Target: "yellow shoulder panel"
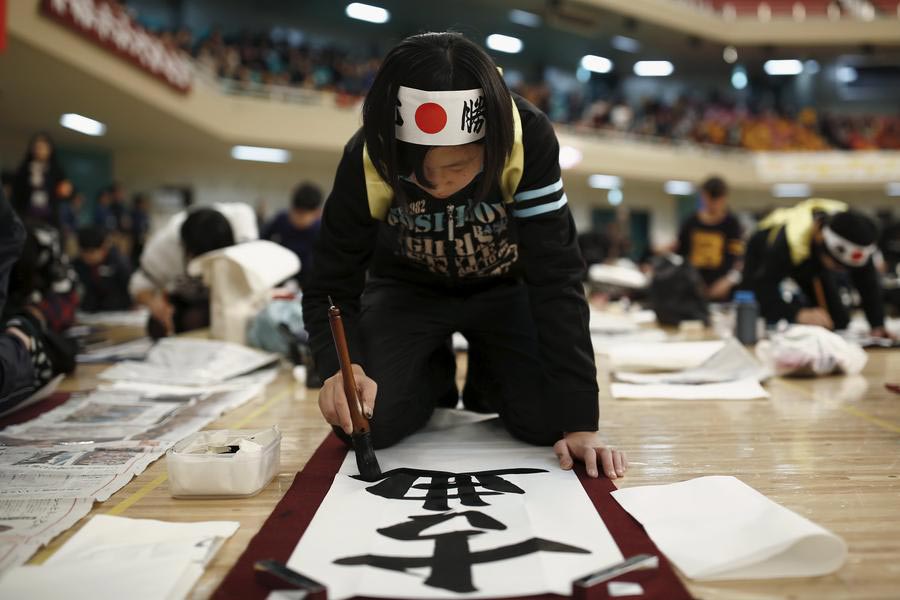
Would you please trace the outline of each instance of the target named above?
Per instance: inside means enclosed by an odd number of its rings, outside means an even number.
[[[770,230],[769,242],[773,241],[778,232],[784,227],[793,265],[799,264],[810,256],[810,245],[814,220],[814,213],[819,212],[834,213],[846,211],[848,207],[845,203],[834,200],[816,198],[803,201],[791,207],[777,209],[760,222],[759,230]]]
[[[393,199],[393,191],[389,185],[381,178],[370,158],[365,144],[363,147],[363,166],[364,170],[367,196],[371,216],[375,219],[380,220],[384,220]]]

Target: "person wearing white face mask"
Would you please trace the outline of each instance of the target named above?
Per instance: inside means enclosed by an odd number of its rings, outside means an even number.
[[[759,223],[759,229],[748,242],[742,287],[754,291],[762,316],[771,323],[782,320],[832,329],[845,329],[851,317],[839,294],[838,277],[844,274],[859,293],[863,309],[874,337],[890,337],[884,326],[885,311],[882,291],[874,261],[877,249],[878,229],[873,220],[839,201],[823,199],[809,199],[792,207],[777,209]],[[790,276],[803,291],[804,301],[787,303],[782,296],[780,284]]]
[[[548,118],[524,99],[511,95],[492,60],[481,48],[456,33],[428,33],[407,38],[387,55],[365,100],[362,129],[347,144],[324,213],[302,309],[321,377],[326,380],[318,399],[324,417],[346,441],[351,424],[327,317],[330,296],[343,314],[355,376],[366,412],[372,415],[371,434],[375,448],[390,446],[425,425],[435,406],[455,406],[459,395],[454,382],[455,361],[448,342],[452,333],[459,330],[469,340],[469,367],[462,401],[468,407],[497,412],[511,434],[532,444],[553,445],[562,469],[584,460],[589,475],[623,476],[628,465],[623,453],[605,445],[598,433],[598,386],[588,326],[588,311],[581,282],[584,267],[558,164],[559,146]]]

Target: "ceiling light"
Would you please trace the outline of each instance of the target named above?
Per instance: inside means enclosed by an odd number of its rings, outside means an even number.
[[[636,53],[640,51],[641,45],[639,41],[633,38],[619,35],[611,37],[611,43],[612,47],[623,52]]]
[[[621,178],[617,176],[600,174],[593,174],[588,177],[588,186],[595,189],[607,189],[609,190],[622,187],[622,183]]]
[[[510,21],[519,25],[535,28],[539,27],[542,23],[542,18],[538,15],[534,13],[518,9],[513,9],[508,12],[508,17]]]
[[[518,38],[500,34],[492,34],[487,37],[486,42],[488,48],[496,51],[513,54],[518,53],[523,49],[523,42]]]
[[[836,69],[835,74],[837,81],[845,84],[854,82],[858,77],[858,72],[853,66],[841,66]]]
[[[348,17],[355,19],[378,24],[385,23],[390,20],[390,13],[386,9],[376,6],[355,2],[347,5],[345,12]]]
[[[748,78],[746,71],[743,67],[738,66],[734,68],[731,78],[731,83],[733,87],[737,90],[742,90],[746,88],[748,84]]]
[[[617,206],[621,204],[623,200],[623,192],[617,188],[609,190],[607,197],[609,204],[613,206]]]
[[[61,114],[60,123],[62,126],[89,136],[101,136],[105,134],[106,130],[106,125],[99,121],[74,113]]]
[[[581,60],[580,65],[589,71],[597,73],[607,73],[611,71],[613,64],[609,59],[601,56],[593,55],[585,55]]]
[[[231,156],[237,160],[241,160],[274,163],[285,163],[289,161],[291,157],[291,153],[284,149],[263,147],[247,146],[238,145],[231,148]]]
[[[801,183],[779,183],[772,186],[772,195],[777,198],[808,198],[811,194],[811,187],[809,184]]]
[[[674,66],[671,62],[662,60],[655,60],[651,61],[640,61],[636,62],[633,69],[635,74],[639,76],[651,77],[658,77],[668,76],[672,74],[674,70]]]
[[[561,169],[569,169],[573,168],[581,162],[583,156],[581,151],[574,147],[570,146],[561,146],[559,153],[559,162]]]
[[[675,196],[687,196],[692,194],[695,189],[693,184],[689,181],[675,180],[670,180],[665,182],[664,186],[664,190],[667,194]]]
[[[766,73],[773,76],[794,75],[800,74],[803,69],[802,63],[796,59],[783,59],[781,60],[769,60],[764,63],[764,69]]]
[[[723,59],[726,63],[731,64],[735,63],[738,59],[738,52],[734,46],[726,46],[723,51]]]

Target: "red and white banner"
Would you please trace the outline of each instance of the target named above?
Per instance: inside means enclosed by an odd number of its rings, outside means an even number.
[[[104,0],[42,0],[40,7],[41,13],[118,55],[182,93],[187,93],[191,87],[193,71],[190,61],[179,50],[167,47],[160,39],[140,26],[118,4]]]
[[[6,0],[0,0],[0,54],[6,49],[7,30],[7,5]]]

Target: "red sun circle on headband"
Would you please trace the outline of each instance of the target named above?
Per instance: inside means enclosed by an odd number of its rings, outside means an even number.
[[[854,261],[859,261],[863,258],[864,254],[863,251],[859,250],[854,250],[851,255],[851,259]]]
[[[432,134],[440,132],[445,126],[447,122],[447,115],[444,109],[437,103],[430,102],[422,104],[418,107],[415,113],[415,122],[419,129],[425,133]]]

